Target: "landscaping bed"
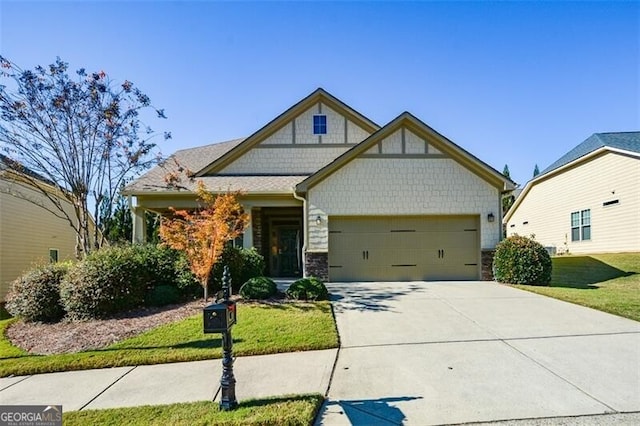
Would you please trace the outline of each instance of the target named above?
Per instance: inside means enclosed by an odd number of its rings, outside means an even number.
[[[204,335],[201,309],[204,304],[200,301],[156,311],[150,310],[132,311],[128,314],[103,320],[83,322],[27,326],[14,319],[0,321],[0,377],[51,372],[134,365],[142,365],[221,358],[221,343],[219,334]],[[239,303],[238,308],[238,323],[233,327],[234,354],[238,356],[254,355],[334,348],[338,346],[337,332],[329,302],[295,302],[275,301],[268,303]],[[84,347],[92,349],[69,353],[69,349],[54,340],[95,333],[94,328],[101,331],[101,337],[83,337],[85,343],[71,343],[74,350]],[[26,347],[20,348],[13,344],[7,336],[21,334],[16,343]],[[50,354],[40,355],[25,350],[27,346],[38,347],[38,351]],[[129,327],[136,328],[138,334],[132,336]],[[37,344],[36,340],[41,338],[48,343]],[[52,336],[44,336],[50,332]]]

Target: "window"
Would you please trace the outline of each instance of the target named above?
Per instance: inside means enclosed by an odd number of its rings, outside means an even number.
[[[590,209],[580,211],[574,212],[571,213],[571,240],[573,241],[590,240],[591,238]]]
[[[51,263],[57,263],[58,261],[58,249],[49,249],[50,264]]]
[[[314,115],[313,118],[313,134],[326,134],[327,132],[327,124],[326,115]]]

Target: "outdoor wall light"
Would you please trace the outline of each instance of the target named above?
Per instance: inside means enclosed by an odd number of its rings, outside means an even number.
[[[489,213],[487,217],[488,222],[493,222],[495,221],[495,217],[493,213]]]
[[[319,215],[317,216],[315,221],[317,225],[321,225],[322,221],[321,215],[320,217]]]

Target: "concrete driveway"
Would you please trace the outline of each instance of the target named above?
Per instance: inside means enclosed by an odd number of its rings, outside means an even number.
[[[409,424],[424,425],[635,412],[640,411],[640,323],[630,320],[490,282],[410,282],[406,283],[335,283],[327,285],[334,296],[334,306],[341,344],[325,406],[318,423],[330,425],[353,424]]]

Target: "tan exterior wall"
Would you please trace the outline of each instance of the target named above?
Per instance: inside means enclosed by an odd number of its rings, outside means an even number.
[[[6,193],[9,183],[0,180],[0,300],[4,300],[4,297],[9,289],[10,283],[35,264],[49,261],[49,249],[58,249],[58,260],[61,261],[74,258],[75,234],[67,221],[57,218],[52,214],[28,201],[16,197]],[[20,186],[20,191],[44,199],[33,190],[27,190]]]
[[[337,147],[331,147],[311,146],[293,147],[289,148],[254,148],[235,161],[231,164],[220,171],[221,174],[252,174],[256,173],[265,174],[311,174],[318,170],[346,151],[351,146]]]
[[[609,152],[578,166],[535,184],[529,191],[507,224],[507,235],[517,234],[527,236],[534,234],[536,240],[545,246],[556,247],[557,252],[588,253],[640,251],[640,158],[627,156]],[[591,240],[571,242],[571,212],[591,209]],[[603,203],[618,200],[617,204],[603,207]]]
[[[354,145],[367,138],[370,134],[342,115],[319,102],[299,115],[235,161],[224,168],[219,172],[225,174],[310,174],[315,172],[332,161]],[[313,117],[317,114],[327,115],[327,134],[319,135],[313,135]]]
[[[357,158],[309,190],[308,198],[309,230],[308,252],[320,252],[328,250],[328,216],[373,215],[480,215],[481,247],[487,249],[495,247],[500,238],[499,210],[500,206],[498,189],[492,186],[452,159],[438,158]],[[486,220],[489,213],[493,213],[497,220],[491,223]],[[316,225],[317,215],[321,217],[322,224]]]

